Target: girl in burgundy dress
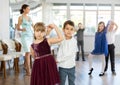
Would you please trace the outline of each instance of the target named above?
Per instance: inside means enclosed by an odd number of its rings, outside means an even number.
[[[34,62],[32,70],[30,85],[59,85],[60,81],[59,78],[59,74],[57,70],[57,67],[56,62],[53,56],[54,55],[51,55],[50,45],[53,44],[57,43],[63,40],[63,37],[56,25],[52,24],[48,25],[47,28],[52,28],[50,29],[54,28],[56,32],[58,37],[54,38],[50,38],[46,39],[45,36],[46,33],[45,33],[47,29],[46,29],[45,25],[41,22],[39,22],[35,24],[34,27],[34,36],[35,40],[31,46],[31,54],[34,58],[35,59]]]

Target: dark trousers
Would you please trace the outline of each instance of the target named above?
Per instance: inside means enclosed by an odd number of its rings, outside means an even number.
[[[81,48],[81,52],[83,61],[85,59],[84,56],[84,41],[82,39],[81,41],[77,41],[78,50],[79,50],[77,53],[77,57],[76,60],[79,60],[79,58],[80,46]]]
[[[108,62],[110,56],[111,67],[111,71],[115,71],[115,50],[114,52],[115,47],[114,44],[110,44],[109,46],[108,44],[108,56],[107,54],[105,61],[106,59],[105,71],[107,71],[108,67]]]

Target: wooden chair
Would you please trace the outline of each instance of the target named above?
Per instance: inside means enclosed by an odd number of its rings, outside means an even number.
[[[19,73],[19,57],[23,55],[23,52],[21,52],[21,45],[18,41],[10,39],[6,40],[8,39],[3,39],[5,40],[1,40],[5,43],[6,43],[7,47],[8,45],[8,50],[7,54],[11,55],[14,60],[13,67],[16,73]]]
[[[21,51],[22,46],[21,43],[15,40],[14,41],[16,53],[16,57],[14,59],[14,66],[13,66],[16,72],[19,73],[19,57],[23,55],[23,53]]]
[[[8,46],[4,43],[1,41],[0,44],[1,42],[0,46],[1,45],[3,52],[4,53],[0,55],[1,66],[0,70],[3,71],[4,78],[6,78],[6,61],[11,60],[12,60],[12,59],[11,55],[9,55],[7,54],[8,50]]]

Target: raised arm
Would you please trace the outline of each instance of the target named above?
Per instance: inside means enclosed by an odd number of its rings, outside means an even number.
[[[51,24],[46,27],[53,29],[54,28],[57,34],[57,37],[49,38],[48,37],[48,42],[50,45],[53,44],[61,42],[63,40],[63,36],[61,32],[55,24]]]
[[[108,21],[107,25],[106,26],[104,31],[107,32],[108,29],[109,31],[111,21]]]
[[[118,29],[118,25],[114,22],[113,21],[115,28],[114,30],[117,30]]]
[[[114,21],[110,20],[108,24],[108,29],[107,27],[108,31],[116,31],[118,28],[118,26]]]

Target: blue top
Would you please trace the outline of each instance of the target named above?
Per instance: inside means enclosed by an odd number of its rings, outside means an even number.
[[[107,41],[106,37],[107,27],[103,30],[105,31],[100,32],[96,32],[95,37],[95,41],[94,50],[90,53],[93,54],[97,55],[104,54],[106,57],[108,53],[108,48]]]
[[[21,23],[22,28],[25,28],[27,30],[22,32],[21,33],[21,40],[24,52],[30,52],[30,47],[33,41],[33,32],[31,28],[32,26],[32,22],[29,16],[29,20],[26,20],[22,15],[22,25]]]
[[[32,22],[29,16],[29,20],[26,20],[22,15],[22,28],[25,28],[27,30],[23,32],[22,31],[22,36],[33,36],[33,32],[31,28],[32,24]]]

